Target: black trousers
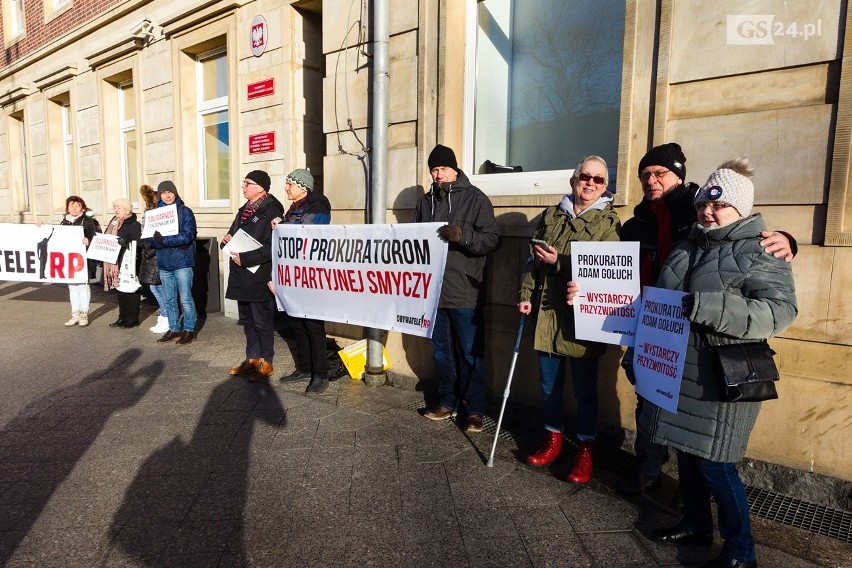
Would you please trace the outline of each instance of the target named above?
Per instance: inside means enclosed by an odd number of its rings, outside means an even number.
[[[643,399],[641,396],[637,396],[637,404],[635,415],[637,426],[636,441],[635,439],[634,448],[636,456],[635,467],[636,473],[648,475],[655,477],[660,475],[662,466],[668,459],[668,449],[666,446],[653,443],[647,433],[638,427],[640,415],[644,404],[651,404]]]
[[[248,302],[238,301],[238,324],[242,325],[246,339],[246,359],[262,358],[271,363],[274,356],[274,318],[276,309],[274,299],[261,302]]]
[[[140,291],[129,293],[118,291],[117,292],[119,311],[119,320],[123,321],[134,322],[138,321],[140,315],[141,295]]]
[[[313,377],[327,377],[328,365],[326,350],[326,338],[324,326],[324,321],[291,316],[287,315],[287,322],[292,334],[292,338],[297,352],[293,355],[298,369],[305,372],[310,372]],[[310,363],[310,369],[305,368]]]

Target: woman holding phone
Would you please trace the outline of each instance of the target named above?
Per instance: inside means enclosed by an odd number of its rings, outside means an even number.
[[[579,448],[567,480],[577,483],[587,483],[591,477],[598,418],[597,375],[599,359],[606,349],[604,344],[575,339],[573,313],[564,301],[564,289],[571,278],[570,255],[572,241],[619,241],[620,222],[612,206],[613,195],[606,191],[608,180],[607,164],[603,158],[592,155],[581,159],[570,181],[572,193],[564,196],[559,204],[544,210],[531,242],[531,252],[522,281],[518,308],[521,313],[533,315],[534,347],[538,356],[544,415],[545,439],[543,447],[526,460],[531,465],[544,468],[561,454],[564,423],[564,378],[566,362],[570,368],[577,409],[577,437]]]

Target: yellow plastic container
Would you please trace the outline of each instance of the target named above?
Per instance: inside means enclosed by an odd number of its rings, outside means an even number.
[[[367,340],[363,339],[346,347],[338,352],[341,359],[350,376],[354,379],[361,380],[365,371],[366,365],[366,360]],[[391,366],[388,354],[384,346],[382,347],[383,357],[383,370],[389,370]]]

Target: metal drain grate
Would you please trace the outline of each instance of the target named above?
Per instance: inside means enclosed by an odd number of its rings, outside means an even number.
[[[852,543],[852,513],[846,512],[807,502],[764,490],[746,486],[746,491],[750,505],[751,512],[763,518],[843,541]]]

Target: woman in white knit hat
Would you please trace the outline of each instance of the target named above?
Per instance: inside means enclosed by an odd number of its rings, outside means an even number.
[[[752,568],[757,566],[755,545],[751,532],[747,498],[735,464],[742,459],[762,402],[724,402],[712,345],[758,342],[781,333],[795,320],[797,308],[791,265],[762,251],[759,244],[765,225],[760,214],[751,214],[754,200],[753,168],[747,159],[739,158],[722,163],[697,193],[694,202],[698,217],[688,239],[673,251],[663,267],[657,286],[686,292],[683,302],[684,315],[690,322],[690,331],[676,415],[650,403],[643,406],[637,426],[655,442],[677,450],[679,479],[683,499],[682,520],[674,526],[655,531],[651,537],[663,543],[711,546],[713,541],[713,520],[711,514],[711,495],[717,506],[719,531],[724,542],[720,555],[705,565],[709,567]]]

